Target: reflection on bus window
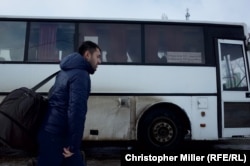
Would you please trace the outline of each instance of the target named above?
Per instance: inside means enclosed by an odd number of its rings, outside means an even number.
[[[223,90],[247,90],[247,84],[245,70],[245,66],[243,58],[243,52],[242,47],[241,45],[231,44],[221,44],[221,50],[222,60],[221,58],[222,64],[222,69],[221,73],[223,78]]]
[[[141,31],[139,25],[129,24],[125,24],[91,23],[81,23],[79,29],[80,35],[79,40],[79,44],[84,41],[89,40],[98,43],[102,50],[102,63],[136,63],[141,62]]]
[[[23,61],[24,57],[24,48],[26,32],[26,23],[24,22],[1,21],[0,24],[0,61]]]
[[[38,22],[36,23],[31,23],[30,35],[29,46],[28,57],[28,61],[37,62],[57,62],[61,60],[62,58],[70,53],[74,50],[74,34],[75,28],[74,24],[68,23],[54,23]]]
[[[203,31],[201,27],[182,26],[160,25],[145,25],[145,35],[146,63],[170,63],[201,64],[205,64],[204,46]]]

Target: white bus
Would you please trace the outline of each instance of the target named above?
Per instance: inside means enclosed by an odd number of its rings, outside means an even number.
[[[154,20],[107,20],[100,19],[26,18],[0,17],[0,90],[1,100],[11,91],[22,86],[30,88],[43,79],[59,69],[59,62],[63,57],[76,50],[83,41],[88,40],[96,42],[102,48],[102,63],[95,74],[91,76],[92,86],[83,140],[98,141],[137,141],[148,147],[163,149],[173,148],[179,145],[184,138],[188,134],[192,140],[210,140],[231,139],[235,137],[245,138],[250,136],[250,101],[249,78],[249,63],[247,53],[248,48],[246,25],[240,24],[203,22]],[[37,91],[46,95],[55,80],[51,81]]]

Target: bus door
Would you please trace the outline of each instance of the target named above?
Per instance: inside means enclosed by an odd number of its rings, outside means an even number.
[[[221,110],[222,136],[223,138],[228,137],[239,137],[250,136],[250,101],[249,82],[248,78],[249,74],[246,61],[246,57],[244,47],[244,42],[237,40],[230,40],[218,39],[219,62],[220,68],[221,104]]]

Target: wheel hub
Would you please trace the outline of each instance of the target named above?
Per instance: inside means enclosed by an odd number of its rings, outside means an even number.
[[[172,126],[168,123],[164,121],[161,120],[161,121],[156,122],[153,126],[151,132],[152,130],[152,135],[155,141],[161,144],[165,144],[167,143],[173,138],[174,134],[174,130]]]

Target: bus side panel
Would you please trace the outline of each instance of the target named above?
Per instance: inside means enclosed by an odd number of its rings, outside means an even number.
[[[215,67],[198,67],[160,66],[126,66],[104,65],[100,65],[97,72],[92,76],[92,93],[124,93],[128,94],[134,93],[145,94],[149,93],[150,94],[192,94],[215,93],[217,92],[216,73]]]
[[[191,123],[191,139],[196,140],[217,140],[218,138],[217,108],[217,96],[133,96],[91,96],[89,100],[89,109],[87,115],[84,134],[84,140],[133,140],[137,138],[134,131],[136,124],[133,120],[133,116],[136,116],[137,121],[140,120],[141,115],[145,111],[152,105],[159,103],[171,103],[177,106],[187,113],[186,114]],[[131,104],[131,99],[136,99],[136,111]],[[135,110],[137,114],[133,114]],[[166,111],[169,110],[165,107]]]
[[[3,93],[9,92],[13,90],[18,88],[23,87],[31,88],[44,79],[55,72],[59,70],[59,65],[57,64],[0,64],[0,77],[1,75],[0,84],[0,92]],[[36,91],[41,92],[48,92],[48,91],[53,84],[54,83],[54,79],[53,79]]]
[[[83,139],[86,140],[129,140],[131,135],[130,134],[130,111],[134,111],[131,102],[132,98],[123,96],[90,96],[88,103],[88,110],[86,119]]]
[[[191,128],[192,139],[195,140],[214,140],[218,139],[218,123],[217,114],[218,116],[217,109],[217,97],[215,96],[193,96],[192,99],[192,109],[190,113],[189,112],[191,123]]]

